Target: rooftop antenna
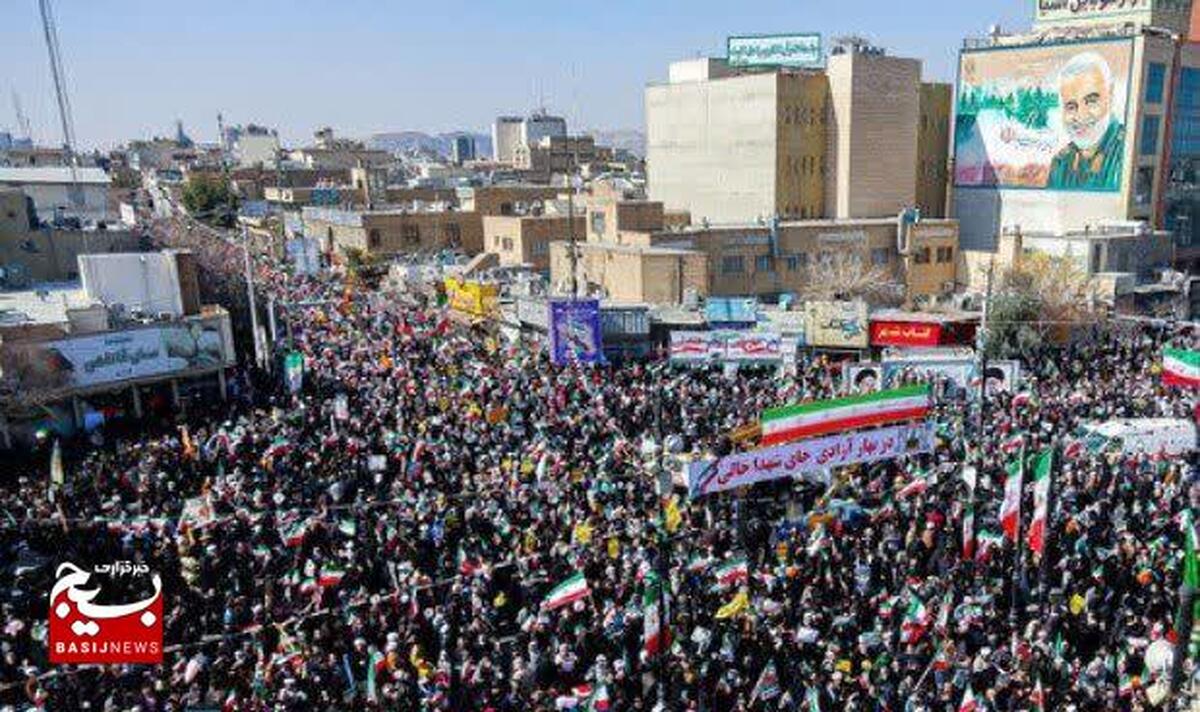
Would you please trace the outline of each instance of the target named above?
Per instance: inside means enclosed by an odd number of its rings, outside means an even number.
[[[70,197],[72,206],[78,210],[82,207],[83,200],[78,178],[78,162],[75,152],[75,139],[71,108],[65,85],[65,74],[62,66],[61,53],[51,6],[49,0],[39,0],[39,6],[55,88],[57,101],[63,133],[65,158],[70,170],[72,186]]]

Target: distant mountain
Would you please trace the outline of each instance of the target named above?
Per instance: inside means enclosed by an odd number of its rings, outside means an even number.
[[[449,158],[452,152],[452,142],[459,136],[469,136],[475,139],[476,156],[487,157],[492,155],[491,137],[487,134],[459,131],[442,133],[433,135],[417,131],[402,131],[373,134],[367,141],[369,147],[394,153],[421,154],[432,157]]]
[[[646,152],[646,141],[645,136],[640,130],[632,129],[593,129],[582,132],[594,137],[598,145],[609,146],[615,149],[622,149],[627,150],[639,157],[644,157]]]

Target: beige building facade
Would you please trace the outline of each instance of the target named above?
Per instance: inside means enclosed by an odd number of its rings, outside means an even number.
[[[565,215],[489,216],[482,217],[485,249],[497,255],[501,266],[527,265],[541,272],[550,268],[550,244],[557,241],[569,241],[573,229],[576,241],[584,241],[585,218],[581,215],[576,215],[573,222]]]
[[[648,85],[645,93],[649,198],[663,202],[668,209],[688,209],[697,223],[741,223],[772,219],[839,219],[889,217],[918,204],[930,218],[944,215],[944,197],[939,205],[935,173],[921,164],[945,166],[948,152],[945,127],[922,128],[922,121],[949,121],[949,90],[943,85],[922,84],[920,61],[888,56],[873,48],[849,47],[830,56],[826,70],[748,72],[727,67],[721,60],[690,61],[673,64],[669,83]]]
[[[450,249],[457,249],[471,255],[483,251],[483,226],[479,213],[444,210],[413,211],[397,210],[358,211],[327,208],[305,207],[302,214],[306,235],[318,239],[325,253],[340,257],[350,250],[360,250],[367,254],[387,256]]]

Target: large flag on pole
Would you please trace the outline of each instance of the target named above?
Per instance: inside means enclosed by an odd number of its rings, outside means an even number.
[[[1022,487],[1024,472],[1024,450],[1023,447],[1017,459],[1008,465],[1004,491],[1004,496],[1000,513],[1001,522],[1004,534],[1015,543],[1017,542],[1017,533],[1019,525]]]
[[[922,418],[929,413],[931,388],[927,385],[918,385],[884,391],[821,401],[797,404],[767,410],[762,413],[762,445],[768,446],[821,435]]]
[[[914,643],[923,636],[931,621],[931,617],[925,604],[914,594],[910,592],[908,606],[901,624],[901,641],[906,644]]]
[[[1163,384],[1184,387],[1200,387],[1200,351],[1168,348],[1164,349],[1162,378]]]
[[[659,576],[652,572],[645,578],[643,596],[643,610],[644,650],[650,656],[656,656],[669,642],[669,633],[663,624],[663,592]]]
[[[61,445],[60,441],[56,439],[52,451],[50,467],[50,478],[51,482],[54,487],[61,487],[65,480],[65,475]]]
[[[1052,449],[1045,449],[1037,455],[1034,461],[1033,475],[1034,491],[1034,511],[1028,536],[1028,543],[1031,550],[1039,555],[1044,552],[1048,513],[1048,504],[1051,476],[1053,453]]]

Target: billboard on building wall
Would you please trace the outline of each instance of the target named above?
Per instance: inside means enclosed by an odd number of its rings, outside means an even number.
[[[87,387],[136,379],[232,365],[234,361],[227,320],[212,319],[154,327],[124,330],[51,341],[7,345],[0,354],[0,365],[5,380],[15,383],[18,388],[40,391]]]
[[[1146,16],[1151,10],[1162,10],[1183,14],[1190,12],[1190,0],[1034,0],[1036,11],[1036,22],[1041,23],[1052,23],[1073,22],[1083,20],[1100,20],[1109,21],[1130,19],[1137,15]]]
[[[867,303],[860,301],[814,301],[805,303],[807,318],[806,338],[809,345],[818,347],[856,349],[866,348],[868,344],[869,329]]]
[[[573,361],[592,363],[603,360],[602,333],[599,302],[593,298],[584,300],[555,300],[550,303],[550,345],[552,361],[557,364],[567,363]]]
[[[820,34],[816,33],[750,36],[732,36],[728,38],[727,49],[727,62],[732,67],[764,66],[804,68],[819,67],[823,65],[823,57]]]
[[[1070,191],[1119,192],[1123,175],[1133,46],[1132,39],[1124,39],[999,48],[988,48],[962,52],[956,108],[955,135],[955,186],[966,188],[981,187]]]

